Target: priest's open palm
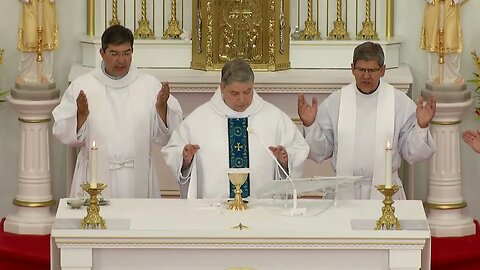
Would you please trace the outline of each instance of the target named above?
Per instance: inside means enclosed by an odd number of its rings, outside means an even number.
[[[278,145],[280,146],[273,147],[275,146],[270,146],[269,148],[277,159],[284,169],[288,169],[288,154],[284,146]]]
[[[303,125],[307,127],[313,124],[315,120],[318,109],[317,104],[317,98],[315,97],[312,98],[312,104],[310,105],[305,98],[303,94],[301,94],[298,98],[298,114],[300,118],[303,123]]]
[[[465,131],[462,133],[462,137],[465,143],[467,143],[475,152],[480,153],[480,129],[479,129],[475,131],[473,130],[469,130]]]
[[[82,127],[86,120],[89,114],[88,102],[87,99],[86,95],[82,89],[76,99],[77,111],[77,132]]]
[[[186,144],[183,149],[182,155],[183,159],[182,170],[184,170],[190,167],[192,160],[194,156],[200,148],[199,145],[193,144]]]
[[[420,96],[417,103],[416,114],[417,122],[420,128],[426,128],[434,117],[436,109],[436,102],[434,97],[430,95],[425,103],[425,104],[422,96]]]
[[[170,95],[170,91],[169,84],[168,82],[162,82],[162,87],[160,91],[158,92],[157,97],[156,103],[155,105],[157,112],[160,116],[165,125],[166,125],[168,128],[166,119],[167,113],[167,102]]]

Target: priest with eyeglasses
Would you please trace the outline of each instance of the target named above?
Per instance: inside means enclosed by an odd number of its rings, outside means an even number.
[[[298,114],[304,126],[304,136],[310,147],[309,158],[319,163],[330,158],[337,176],[362,176],[361,180],[349,187],[340,189],[337,194],[338,198],[349,199],[383,199],[383,195],[375,189],[376,185],[385,184],[386,173],[385,158],[385,149],[389,143],[393,153],[392,164],[392,183],[402,187],[402,182],[397,173],[403,157],[407,162],[413,163],[430,158],[437,149],[428,127],[435,114],[436,102],[432,95],[425,102],[420,95],[416,105],[406,94],[381,80],[385,73],[384,54],[380,44],[366,41],[355,48],[351,68],[355,81],[339,90],[333,93],[319,105],[315,96],[310,103],[302,94],[298,99]],[[395,199],[406,199],[404,190],[400,189],[395,195]]]

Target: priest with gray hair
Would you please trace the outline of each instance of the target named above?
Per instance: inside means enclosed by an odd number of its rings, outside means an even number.
[[[254,89],[254,74],[249,64],[242,60],[236,59],[226,63],[222,69],[220,86],[209,101],[203,104],[193,111],[179,126],[173,133],[168,143],[162,150],[167,164],[176,176],[179,183],[182,197],[191,199],[202,198],[234,198],[234,186],[230,183],[227,172],[230,168],[248,168],[250,173],[246,181],[242,186],[242,197],[246,198],[256,193],[268,181],[287,177],[283,172],[287,173],[292,178],[301,176],[304,162],[309,152],[309,147],[291,118],[278,108],[261,98]]]

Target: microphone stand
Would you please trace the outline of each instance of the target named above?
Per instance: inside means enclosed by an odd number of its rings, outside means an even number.
[[[276,157],[274,156],[272,152],[261,138],[254,132],[253,128],[249,127],[248,126],[247,130],[249,133],[255,135],[256,137],[259,141],[261,143],[272,158],[276,164],[285,175],[292,185],[293,190],[293,194],[292,198],[293,202],[293,207],[290,211],[290,215],[293,216],[305,215],[306,209],[304,208],[297,208],[298,202],[298,198],[296,186],[295,184],[289,175],[278,161]],[[286,196],[287,198],[287,193]]]

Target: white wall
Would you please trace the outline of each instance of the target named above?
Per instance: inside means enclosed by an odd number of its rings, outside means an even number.
[[[396,0],[395,5],[395,35],[403,40],[401,54],[402,62],[410,65],[414,79],[413,90],[416,99],[426,79],[426,54],[419,49],[419,36],[423,14],[424,0]],[[64,90],[67,85],[67,75],[71,64],[80,61],[81,55],[78,36],[86,33],[86,1],[72,0],[57,0],[57,11],[60,27],[60,48],[56,53],[55,78],[60,89]],[[0,108],[0,218],[13,211],[11,202],[16,193],[16,184],[19,135],[17,115],[8,104],[2,104]],[[20,3],[14,0],[0,0],[0,48],[7,49],[3,65],[0,69],[3,87],[11,87],[17,74],[19,55],[16,49],[16,36]],[[462,58],[462,72],[468,80],[476,70],[469,53],[476,49],[480,51],[480,34],[476,18],[480,10],[480,1],[469,0],[463,5],[464,45],[464,52]],[[465,186],[465,198],[468,204],[469,213],[476,218],[480,218],[480,187],[477,179],[480,174],[480,156],[475,154],[461,142],[462,158],[462,168]],[[66,196],[65,171],[66,148],[59,144],[55,139],[51,137],[51,165],[53,192],[55,199]],[[427,194],[428,162],[416,166],[415,174],[417,179],[416,192],[416,198],[425,200]],[[470,111],[464,116],[461,129],[480,127],[479,122],[475,122]],[[474,86],[469,84],[470,90]]]

